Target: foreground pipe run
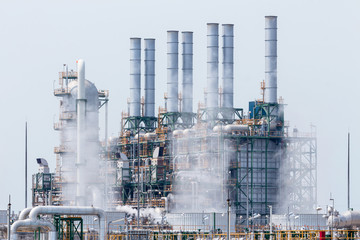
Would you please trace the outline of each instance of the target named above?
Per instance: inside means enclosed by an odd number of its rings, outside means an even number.
[[[131,116],[135,116],[139,117],[140,115],[140,109],[141,87],[141,38],[130,38],[130,110],[129,115]]]
[[[23,209],[20,214],[19,216],[19,220],[25,220],[28,216],[30,212],[32,209],[32,207],[28,207],[28,208]]]
[[[106,218],[104,210],[94,207],[77,207],[57,206],[39,206],[32,209],[29,215],[29,218],[33,221],[37,220],[38,216],[43,215],[52,215],[56,214],[61,215],[94,215],[98,216],[99,220],[99,239],[101,240],[105,240],[105,234]]]
[[[145,93],[145,116],[148,117],[155,117],[155,39],[144,39],[145,43],[144,52],[145,50],[145,55],[144,59],[145,65],[145,89],[144,87]]]
[[[178,31],[168,31],[167,34],[167,85],[168,101],[168,107],[167,112],[178,112]]]
[[[19,220],[13,223],[11,227],[11,239],[13,240],[17,240],[18,238],[18,232],[19,228],[23,227],[27,227],[32,229],[33,230],[34,230],[40,227],[45,227],[49,229],[50,231],[50,236],[49,240],[56,240],[57,238],[56,229],[54,225],[49,222],[41,220],[35,219],[28,219],[24,220]]]
[[[182,112],[187,112],[192,113],[193,111],[193,32],[182,32],[182,58],[183,62],[182,67],[183,74],[182,87],[183,98],[182,103]]]
[[[222,74],[222,86],[223,90],[222,99],[222,107],[229,108],[233,108],[233,104],[234,72],[234,24],[222,24],[223,32],[223,61],[222,65],[223,69]]]
[[[266,16],[265,19],[265,90],[264,97],[266,103],[277,103],[277,16]]]
[[[85,158],[84,160],[85,155],[84,150],[85,152],[85,136],[84,136],[86,129],[85,123],[86,107],[85,84],[85,62],[81,59],[77,61],[78,75],[77,103],[77,149],[76,170],[77,176],[76,201],[76,205],[85,205],[85,188],[86,190],[85,183],[84,170]]]
[[[218,88],[219,83],[218,76],[218,62],[219,64],[218,55],[219,42],[218,35],[219,37],[218,30],[218,23],[208,23],[207,26],[207,104],[207,108],[218,108],[218,97],[219,99]]]

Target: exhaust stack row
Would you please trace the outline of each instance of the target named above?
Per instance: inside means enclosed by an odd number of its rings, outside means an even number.
[[[167,31],[167,37],[168,41],[167,42],[168,50],[167,54],[168,58],[167,69],[167,87],[168,97],[167,95],[168,103],[168,112],[179,112],[179,91],[178,74],[179,66],[178,62],[179,58],[179,50],[178,31]],[[183,73],[182,84],[182,94],[183,92],[182,101],[182,107],[181,112],[193,113],[193,109],[192,104],[193,106],[193,32],[182,32],[182,69]]]
[[[221,107],[228,108],[233,108],[234,104],[234,24],[222,24],[223,33],[222,38],[222,84],[223,92],[219,93],[219,23],[207,23],[207,96],[206,107],[212,109]],[[277,16],[265,16],[265,88],[264,97],[265,103],[277,103]],[[167,38],[167,112],[179,112],[179,31],[167,31]],[[183,101],[181,112],[193,112],[193,32],[182,32],[182,69],[183,73],[182,84]],[[141,89],[141,38],[130,38],[130,45],[130,116],[141,117],[140,107]],[[145,39],[145,117],[155,117],[155,39]],[[221,106],[219,103],[219,94],[221,94]]]
[[[233,24],[222,24],[223,32],[223,45],[222,50],[223,58],[222,69],[223,67],[222,76],[222,85],[223,89],[221,101],[223,103],[219,106],[219,23],[208,23],[207,26],[207,94],[207,108],[219,108],[217,107],[233,108],[233,103],[234,61],[234,35]]]
[[[129,115],[133,117],[140,117],[141,115],[140,107],[141,91],[141,38],[130,38],[130,103],[130,110]],[[145,45],[145,50],[144,48],[145,56],[145,74],[144,72],[145,80],[145,111],[144,115],[147,117],[155,117],[155,39],[144,39]]]

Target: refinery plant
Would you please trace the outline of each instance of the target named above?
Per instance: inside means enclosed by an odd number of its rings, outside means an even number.
[[[341,215],[333,208],[326,209],[325,218],[318,214],[317,203],[317,149],[315,132],[304,133],[290,127],[285,118],[284,103],[277,91],[277,16],[265,16],[265,72],[264,81],[259,81],[261,93],[257,100],[250,100],[248,106],[236,106],[234,83],[234,24],[207,23],[207,79],[203,101],[195,104],[192,97],[200,91],[193,88],[193,54],[193,31],[167,31],[167,94],[156,92],[155,85],[155,38],[130,38],[130,88],[127,108],[121,115],[121,130],[118,137],[108,137],[107,130],[109,91],[98,89],[85,75],[85,60],[77,60],[77,70],[72,70],[65,64],[59,75],[59,86],[53,92],[60,102],[59,121],[54,124],[54,129],[59,132],[60,142],[54,149],[56,156],[55,172],[50,172],[47,160],[38,157],[39,172],[32,176],[32,207],[23,210],[8,232],[12,239],[26,238],[26,229],[37,237],[45,236],[52,240],[59,239],[203,239],[258,238],[265,239],[325,237],[325,231],[354,226],[351,219],[360,219],[356,212]],[[99,141],[99,111],[102,107],[105,113],[105,140]],[[162,106],[155,105],[155,94],[164,94],[164,102]],[[338,232],[337,235],[356,236],[357,232]]]

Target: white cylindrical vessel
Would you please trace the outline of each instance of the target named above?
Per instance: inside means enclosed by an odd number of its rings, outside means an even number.
[[[130,116],[140,116],[140,109],[141,87],[141,38],[130,38],[130,104]]]
[[[145,63],[145,89],[144,87],[145,93],[145,116],[148,117],[155,117],[155,39],[144,39],[145,45],[144,49],[145,53],[144,61]]]
[[[219,38],[218,29],[218,23],[208,23],[207,26],[207,104],[207,108],[218,108],[218,100],[219,96],[218,91],[218,80],[219,76],[218,71],[218,64],[219,62],[218,57],[219,41],[218,36]]]
[[[330,216],[328,219],[327,223],[329,227],[341,228],[345,228],[360,227],[360,212],[358,211],[347,211],[342,214],[337,216]]]
[[[178,112],[178,31],[168,31],[167,34],[167,91],[168,95],[167,104],[167,112]]]
[[[183,101],[182,106],[182,112],[188,112],[192,113],[193,111],[193,32],[182,32],[182,58],[183,62],[182,69],[183,73],[182,88],[182,92],[183,96],[182,97]]]
[[[76,175],[77,182],[76,193],[76,203],[79,207],[79,205],[85,205],[85,193],[86,187],[84,173],[85,167],[85,143],[86,135],[85,137],[86,125],[85,119],[86,111],[86,107],[85,84],[85,62],[81,59],[77,61],[78,75],[78,80],[77,103],[77,149],[76,170],[77,168]]]
[[[264,95],[265,103],[277,103],[277,16],[266,16],[265,19],[265,90]]]
[[[234,24],[222,24],[223,32],[223,61],[222,65],[223,69],[222,74],[222,86],[223,90],[222,99],[222,107],[229,108],[233,108],[233,99],[234,77]]]

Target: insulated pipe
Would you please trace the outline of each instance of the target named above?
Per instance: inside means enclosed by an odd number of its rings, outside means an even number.
[[[28,216],[30,212],[32,209],[32,207],[28,207],[28,208],[23,209],[20,214],[19,216],[19,220],[25,220]]]
[[[222,24],[223,32],[223,61],[222,65],[223,69],[222,74],[222,86],[223,90],[222,99],[222,107],[229,108],[233,108],[233,104],[234,72],[234,24]]]
[[[84,152],[85,150],[85,138],[86,138],[85,134],[86,128],[85,123],[86,107],[85,84],[85,62],[81,59],[77,61],[78,74],[77,99],[77,149],[76,170],[77,176],[76,201],[76,205],[85,205],[85,182],[84,184],[85,178],[84,174],[85,156]]]
[[[168,96],[167,100],[168,102],[167,106],[168,106],[167,112],[178,112],[178,31],[168,31],[167,34],[167,90]]]
[[[264,95],[265,103],[277,103],[277,16],[266,16],[265,19],[265,90]]]
[[[140,109],[141,87],[141,38],[130,38],[130,116],[135,116],[139,117],[140,115]]]
[[[39,206],[32,209],[29,215],[29,218],[33,221],[37,220],[38,216],[42,215],[56,215],[54,214],[62,215],[94,215],[98,216],[99,220],[99,239],[101,240],[105,240],[105,232],[106,218],[105,211],[102,209],[94,207],[78,207],[56,206]]]
[[[187,112],[192,113],[193,111],[193,32],[182,32],[182,58],[183,62],[182,67],[183,74],[182,87],[182,94],[183,92],[182,99],[182,112]]]
[[[17,232],[20,227],[31,227],[32,229],[36,229],[40,227],[46,227],[50,229],[50,236],[49,240],[57,240],[57,238],[56,229],[54,225],[49,222],[37,219],[28,219],[24,220],[19,220],[13,223],[11,227],[11,240],[16,240],[18,239],[18,235]]]
[[[144,39],[145,43],[145,49],[144,47],[145,55],[145,60],[144,58],[145,66],[145,116],[148,117],[155,117],[155,39]]]
[[[208,23],[207,26],[207,104],[207,108],[218,108],[218,100],[219,96],[218,91],[219,80],[218,67],[219,60],[218,59],[219,46],[218,31],[218,23]]]

